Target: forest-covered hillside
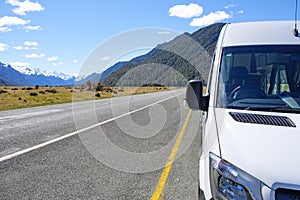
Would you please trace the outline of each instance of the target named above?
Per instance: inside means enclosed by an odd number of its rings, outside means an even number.
[[[145,59],[133,59],[111,74],[105,79],[103,83],[110,86],[138,86],[156,84],[168,86],[185,86],[190,79],[201,79],[206,82],[208,76],[211,59],[220,31],[224,25],[223,23],[218,23],[200,29],[192,34],[186,33],[180,35],[171,41],[166,43],[157,45],[152,51],[141,57]]]

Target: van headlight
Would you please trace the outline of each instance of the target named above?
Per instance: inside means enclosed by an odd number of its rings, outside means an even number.
[[[237,200],[258,199],[262,199],[261,192],[261,184],[262,184],[259,180],[252,176],[235,166],[225,160],[222,159],[210,152],[210,180],[212,192],[214,199],[232,199]]]

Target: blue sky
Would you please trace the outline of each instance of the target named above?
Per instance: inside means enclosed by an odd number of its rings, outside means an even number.
[[[0,0],[0,61],[22,66],[50,71],[62,72],[68,74],[78,74],[83,64],[96,47],[121,34],[132,30],[155,27],[180,33],[187,32],[191,33],[204,26],[217,22],[236,22],[270,20],[294,20],[295,0],[266,1],[258,0],[196,0],[192,1],[184,0],[153,0],[149,1],[143,0],[87,0],[83,1],[79,0],[72,1],[66,0]],[[98,58],[108,61],[112,58],[108,55]],[[100,71],[109,66],[102,65]],[[164,40],[172,39],[172,34]],[[153,47],[157,44],[153,40]]]

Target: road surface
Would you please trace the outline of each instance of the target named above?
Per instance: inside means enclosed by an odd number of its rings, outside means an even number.
[[[199,123],[199,113],[189,111],[187,107],[183,105],[184,90],[172,91],[108,99],[34,108],[0,112],[0,199],[197,199],[197,193],[199,146],[200,142]],[[168,162],[171,158],[173,162]]]

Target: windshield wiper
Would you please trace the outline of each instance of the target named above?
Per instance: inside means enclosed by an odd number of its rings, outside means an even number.
[[[298,108],[285,107],[279,106],[267,106],[269,107],[264,106],[258,107],[242,106],[227,106],[228,109],[238,109],[243,110],[260,111],[274,112],[287,113],[295,113],[300,114],[300,109]]]
[[[266,111],[273,112],[290,113],[295,113],[300,114],[300,109],[298,108],[282,107],[246,107],[248,108],[244,108],[244,110],[259,111]]]

